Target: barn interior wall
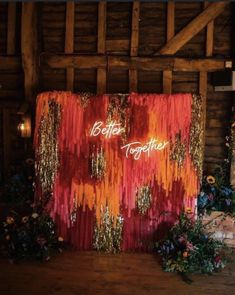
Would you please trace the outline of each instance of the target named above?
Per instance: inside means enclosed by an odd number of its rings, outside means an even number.
[[[232,92],[214,92],[209,73],[208,76],[206,114],[205,161],[204,170],[210,172],[226,158],[227,150],[225,144],[225,137],[228,133],[231,114],[232,98]],[[0,70],[0,112],[1,127],[0,134],[2,141],[0,145],[0,158],[4,159],[3,139],[4,113],[10,114],[10,121],[12,125],[9,136],[10,148],[10,164],[21,161],[24,154],[24,145],[16,133],[17,120],[15,115],[19,106],[24,101],[24,75],[22,66],[17,66]],[[163,2],[142,2],[140,6],[139,27],[139,37],[138,56],[152,57],[166,42],[166,14],[167,4]],[[65,53],[66,9],[66,3],[44,3],[37,3],[39,18],[38,30],[39,34],[40,56],[44,53],[56,54]],[[120,3],[108,2],[106,16],[106,55],[116,55],[129,56],[130,50],[132,11],[132,2]],[[74,54],[97,54],[98,14],[98,3],[75,3],[74,32]],[[214,21],[214,34],[213,57],[231,57],[231,33],[232,23],[230,6],[227,6],[224,10]],[[39,75],[39,92],[51,90],[66,90],[66,69],[53,69],[41,64]],[[203,2],[175,2],[175,34],[179,31],[203,10]],[[163,93],[162,83],[162,71],[147,71],[139,70],[137,74],[137,91],[141,93],[146,92]],[[199,92],[199,72],[173,72],[172,92]],[[97,69],[74,69],[74,92],[96,92],[97,74]],[[193,58],[205,56],[206,29],[203,29],[177,52],[174,56]],[[129,74],[127,69],[109,69],[107,75],[107,93],[124,92],[129,92]],[[9,55],[7,45],[8,20],[8,2],[0,2],[0,56]],[[17,2],[16,7],[15,27],[16,31],[14,56],[21,57],[21,18],[22,4]]]

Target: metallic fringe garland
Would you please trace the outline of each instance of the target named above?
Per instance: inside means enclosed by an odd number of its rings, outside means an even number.
[[[137,195],[136,204],[138,209],[140,213],[144,215],[150,207],[151,205],[152,197],[151,192],[151,188],[148,186],[143,186],[137,191]]]
[[[59,167],[59,157],[58,142],[57,137],[61,119],[61,106],[52,99],[48,101],[49,106],[49,110],[47,115],[44,114],[41,121],[39,132],[39,145],[36,151],[36,159],[37,157],[36,166],[36,174],[39,178],[43,194],[44,193],[48,193],[52,192],[57,171]]]
[[[96,250],[111,253],[115,253],[120,251],[121,249],[122,236],[123,226],[123,218],[120,216],[117,217],[115,222],[114,223],[114,218],[110,213],[108,208],[107,206],[105,210],[101,215],[101,223],[100,225],[96,224],[95,226],[94,233],[94,243],[93,245]]]
[[[72,210],[70,214],[70,216],[71,224],[74,225],[77,219],[77,208],[78,210],[77,206],[77,202],[75,194],[73,200],[73,205]]]
[[[113,94],[112,96],[111,94],[107,113],[107,123],[112,123],[110,122],[116,121],[120,123],[123,130],[126,130],[122,133],[122,137],[125,141],[126,138],[129,133],[129,119],[127,113],[128,108],[129,110],[130,105],[128,101],[128,95],[126,94]]]
[[[105,173],[106,162],[105,159],[105,154],[103,148],[101,147],[100,149],[96,148],[98,149],[94,152],[93,150],[90,161],[90,169],[91,177],[97,180],[100,180],[104,177]]]
[[[88,105],[90,101],[90,97],[94,96],[94,94],[90,93],[82,92],[80,93],[79,93],[81,104],[83,108],[86,108]]]
[[[181,142],[181,137],[179,133],[177,136],[176,134],[176,139],[174,145],[172,142],[171,147],[171,151],[170,158],[172,161],[176,161],[178,164],[178,166],[182,166],[184,162],[185,158],[186,150],[186,146],[185,144]]]
[[[197,170],[198,175],[200,180],[201,178],[202,180],[202,176],[203,154],[203,121],[202,104],[202,100],[201,96],[193,94],[192,113],[192,117],[190,133],[190,152],[194,165]]]

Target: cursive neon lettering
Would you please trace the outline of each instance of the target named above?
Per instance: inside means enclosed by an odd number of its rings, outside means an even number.
[[[90,133],[90,136],[97,136],[100,134],[104,135],[104,137],[109,138],[112,136],[119,135],[123,132],[124,132],[124,128],[122,128],[120,123],[116,123],[115,121],[113,122],[108,123],[110,124],[104,125],[105,124],[101,121],[96,121],[93,126]]]
[[[167,141],[162,142],[158,142],[158,141],[159,140],[151,138],[150,141],[143,145],[142,143],[138,141],[129,143],[121,147],[121,149],[126,149],[125,154],[128,159],[129,155],[133,155],[133,157],[136,161],[137,160],[141,157],[142,153],[147,153],[147,154],[149,158],[151,151],[155,150],[155,151],[164,149],[165,147],[168,143]]]

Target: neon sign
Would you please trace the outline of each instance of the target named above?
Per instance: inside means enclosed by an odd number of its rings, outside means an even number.
[[[102,121],[96,121],[93,126],[90,133],[90,136],[97,136],[101,134],[105,136],[103,137],[110,138],[111,136],[120,135],[123,131],[124,133],[125,129],[121,127],[121,123],[116,123],[115,121],[105,125]]]
[[[147,153],[148,157],[150,156],[151,151],[155,150],[163,150],[168,143],[169,142],[165,141],[161,142],[156,139],[152,138],[150,141],[144,144],[138,141],[129,143],[121,147],[121,149],[126,149],[126,153],[125,154],[128,159],[129,155],[133,155],[133,157],[136,161],[137,160],[141,157],[142,153]]]

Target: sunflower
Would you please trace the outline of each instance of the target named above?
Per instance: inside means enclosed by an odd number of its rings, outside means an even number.
[[[206,177],[206,179],[207,183],[211,184],[215,184],[215,182],[216,182],[214,177],[210,175]]]

